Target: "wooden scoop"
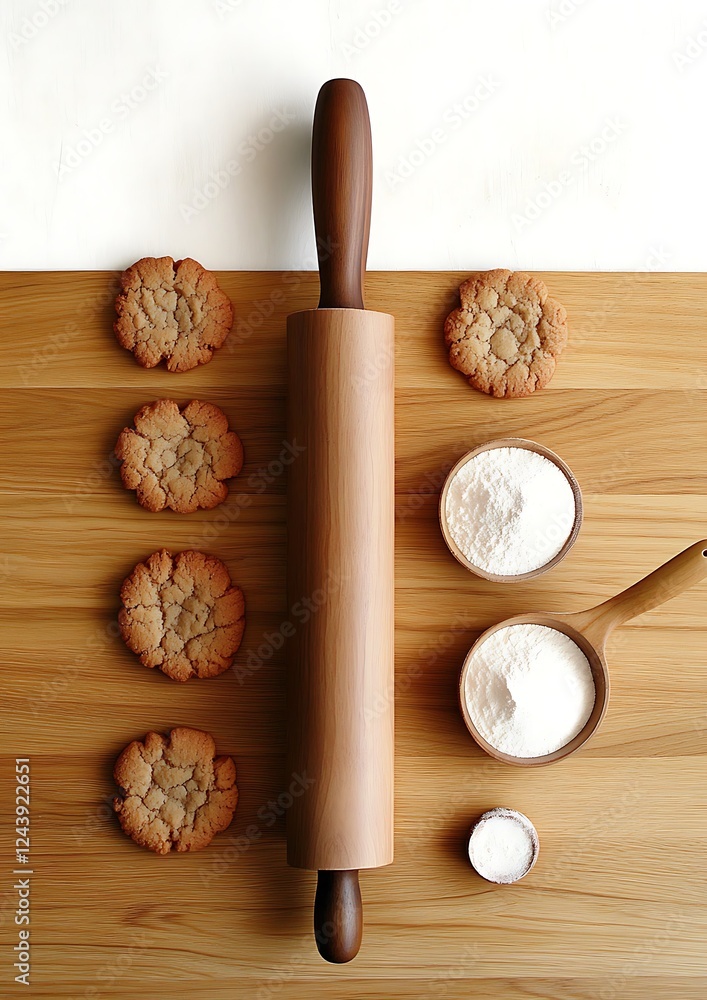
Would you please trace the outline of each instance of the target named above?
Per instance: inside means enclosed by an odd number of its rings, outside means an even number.
[[[605,650],[607,639],[615,627],[671,599],[707,577],[707,539],[694,544],[623,592],[595,607],[584,611],[562,615],[539,613],[516,616],[503,621],[482,633],[467,655],[461,672],[459,692],[461,711],[468,729],[475,740],[490,756],[505,762],[527,767],[551,763],[572,754],[588,741],[600,724],[608,706],[610,686]],[[596,691],[594,708],[584,728],[566,745],[548,754],[530,758],[514,757],[491,746],[477,730],[468,708],[465,696],[466,681],[474,652],[495,632],[502,628],[521,624],[537,624],[563,632],[581,648],[590,664]]]

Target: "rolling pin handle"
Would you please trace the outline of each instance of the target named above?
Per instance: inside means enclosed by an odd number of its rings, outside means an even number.
[[[312,145],[312,192],[315,230],[319,260],[320,286],[319,308],[364,309],[363,286],[370,230],[372,191],[372,151],[370,122],[365,94],[358,83],[349,79],[333,79],[324,84],[319,92],[314,115]]]
[[[357,870],[319,870],[314,909],[314,923],[315,937],[320,955],[328,962],[339,964],[351,961],[358,953],[361,943],[363,926],[362,903]]]

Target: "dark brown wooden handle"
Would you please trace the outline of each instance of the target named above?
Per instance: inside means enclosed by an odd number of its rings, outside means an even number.
[[[372,153],[370,123],[365,95],[359,84],[349,79],[333,79],[324,84],[319,92],[314,115],[312,145],[312,187],[315,230],[319,260],[320,290],[319,308],[364,308],[363,287],[370,228],[372,188]]]
[[[319,952],[326,961],[339,964],[351,961],[359,951],[362,938],[363,925],[362,904],[357,870],[319,870],[314,910],[314,922],[315,936]]]

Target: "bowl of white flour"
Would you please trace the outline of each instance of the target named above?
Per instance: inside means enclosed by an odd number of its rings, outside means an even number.
[[[608,697],[608,675],[602,667],[600,656],[581,633],[552,626],[549,616],[517,616],[487,630],[480,636],[465,658],[460,677],[459,694],[461,712],[469,732],[480,747],[493,757],[504,762],[525,766],[551,763],[567,756],[581,747],[597,728],[605,711]]]
[[[487,442],[464,455],[450,471],[441,493],[439,513],[442,533],[452,554],[465,568],[492,582],[516,582],[533,578],[549,570],[565,557],[577,538],[582,520],[582,501],[580,488],[572,472],[562,459],[544,446],[519,438],[506,438]]]

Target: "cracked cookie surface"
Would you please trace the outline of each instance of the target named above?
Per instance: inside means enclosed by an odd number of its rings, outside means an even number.
[[[138,563],[121,587],[122,606],[118,618],[122,636],[126,644],[148,668],[157,667],[173,680],[186,681],[193,677],[214,677],[229,668],[240,644],[245,626],[245,609],[243,593],[239,587],[233,586],[226,566],[218,558],[196,551],[183,551],[174,556],[165,549],[152,554],[144,563]]]
[[[176,262],[170,257],[141,259],[123,272],[115,305],[114,333],[121,346],[132,352],[140,365],[150,369],[164,360],[169,371],[180,372],[192,369],[211,360],[214,352],[224,344],[233,323],[233,307],[227,295],[221,290],[214,275],[190,257]]]
[[[118,439],[114,453],[121,463],[120,471],[124,487],[136,491],[139,504],[154,513],[169,508],[180,513],[189,513],[201,509],[212,509],[226,499],[229,489],[224,481],[238,474],[243,465],[243,449],[237,434],[229,430],[227,418],[219,408],[212,404],[193,400],[181,409],[174,400],[162,399],[140,408],[134,419],[135,428],[124,428]]]
[[[235,763],[229,756],[215,757],[215,742],[211,735],[200,730],[181,727],[172,730],[168,737],[149,731],[143,741],[133,741],[120,754],[114,768],[114,777],[121,790],[113,804],[123,831],[138,844],[160,854],[200,850],[206,847],[217,833],[226,829],[232,820],[238,799]]]
[[[473,387],[496,397],[518,397],[527,396],[547,385],[555,371],[557,359],[566,345],[568,337],[566,309],[560,303],[550,297],[546,286],[541,280],[524,273],[498,269],[473,275],[460,285],[460,307],[452,311],[445,321],[444,332],[451,365],[466,376]]]

